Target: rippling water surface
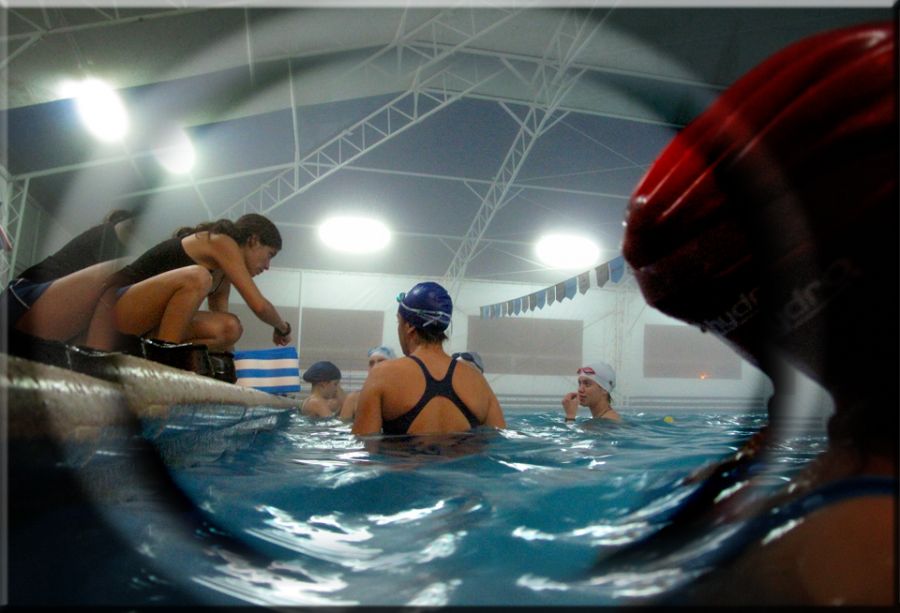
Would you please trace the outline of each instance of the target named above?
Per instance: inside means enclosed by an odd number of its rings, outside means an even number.
[[[306,605],[611,605],[659,592],[683,578],[670,571],[645,574],[601,574],[592,567],[601,552],[629,543],[653,530],[690,490],[678,482],[694,469],[734,451],[765,422],[765,415],[678,414],[671,424],[659,414],[629,414],[621,424],[587,422],[565,425],[558,410],[536,413],[507,410],[507,430],[428,438],[378,437],[364,442],[350,434],[348,424],[294,417],[287,427],[255,434],[220,456],[189,458],[172,469],[172,475],[214,527],[247,546],[246,552],[210,546],[201,557],[169,548],[158,552],[148,537],[146,547],[198,591],[198,598],[227,603]],[[824,447],[824,432],[818,431],[790,440],[779,460],[786,475]],[[148,593],[160,588],[147,573],[132,580]]]

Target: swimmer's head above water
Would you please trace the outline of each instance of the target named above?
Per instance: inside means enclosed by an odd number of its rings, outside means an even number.
[[[311,365],[304,373],[302,378],[306,381],[312,383],[318,383],[332,381],[339,381],[341,378],[341,371],[336,365],[329,361],[320,361]]]
[[[611,394],[615,386],[616,375],[612,367],[604,362],[598,361],[591,364],[586,365],[578,369],[577,373],[579,377],[585,377],[594,381],[608,393]]]
[[[650,306],[716,335],[772,376],[770,366],[783,358],[828,388],[839,407],[859,404],[861,394],[880,394],[897,373],[897,277],[898,145],[893,23],[858,26],[810,37],[772,56],[741,78],[669,144],[638,185],[628,206],[623,252]],[[880,398],[872,395],[863,401],[873,407]]]
[[[445,330],[449,327],[453,310],[451,297],[443,286],[437,283],[428,281],[417,284],[407,292],[403,292],[397,296],[398,306],[398,316],[405,322],[412,326],[424,336],[440,340],[446,340]]]

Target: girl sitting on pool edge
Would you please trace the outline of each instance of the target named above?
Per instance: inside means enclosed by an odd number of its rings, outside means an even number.
[[[234,222],[224,219],[178,230],[173,237],[160,242],[113,275],[106,283],[106,289],[94,312],[86,342],[89,347],[107,351],[116,349],[130,336],[150,338],[167,343],[188,343],[207,346],[210,351],[229,352],[244,332],[240,319],[228,310],[230,290],[234,287],[257,318],[273,328],[272,344],[284,346],[291,342],[291,326],[258,288],[252,278],[269,269],[271,259],[282,249],[282,239],[277,227],[263,215],[246,214]],[[209,310],[200,310],[205,300]]]

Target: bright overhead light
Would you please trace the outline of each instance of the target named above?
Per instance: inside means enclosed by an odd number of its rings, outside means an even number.
[[[80,82],[68,85],[67,90],[75,97],[76,107],[81,118],[90,133],[103,142],[113,142],[121,140],[128,133],[128,118],[126,109],[119,95],[107,84],[100,80],[91,78]]]
[[[596,243],[582,236],[563,234],[552,234],[544,236],[537,242],[535,250],[540,261],[550,268],[559,269],[584,269],[596,264],[600,254],[600,248]]]
[[[170,172],[176,174],[183,174],[192,170],[196,159],[195,151],[189,138],[185,132],[179,129],[170,136],[167,143],[161,148],[156,150],[155,154],[160,164]]]
[[[391,238],[390,230],[382,222],[369,218],[348,216],[332,217],[320,225],[318,232],[320,239],[328,246],[340,251],[351,253],[369,253],[382,250],[387,246]]]

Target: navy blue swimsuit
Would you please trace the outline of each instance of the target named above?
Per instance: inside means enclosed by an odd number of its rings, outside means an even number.
[[[384,420],[382,426],[383,434],[406,434],[411,424],[421,412],[429,401],[436,397],[443,397],[449,399],[464,415],[472,428],[481,425],[479,421],[455,392],[452,386],[452,378],[458,361],[453,359],[443,379],[437,380],[432,376],[422,361],[414,356],[407,356],[418,364],[424,375],[426,384],[425,391],[420,399],[414,407],[402,415],[392,420]]]

